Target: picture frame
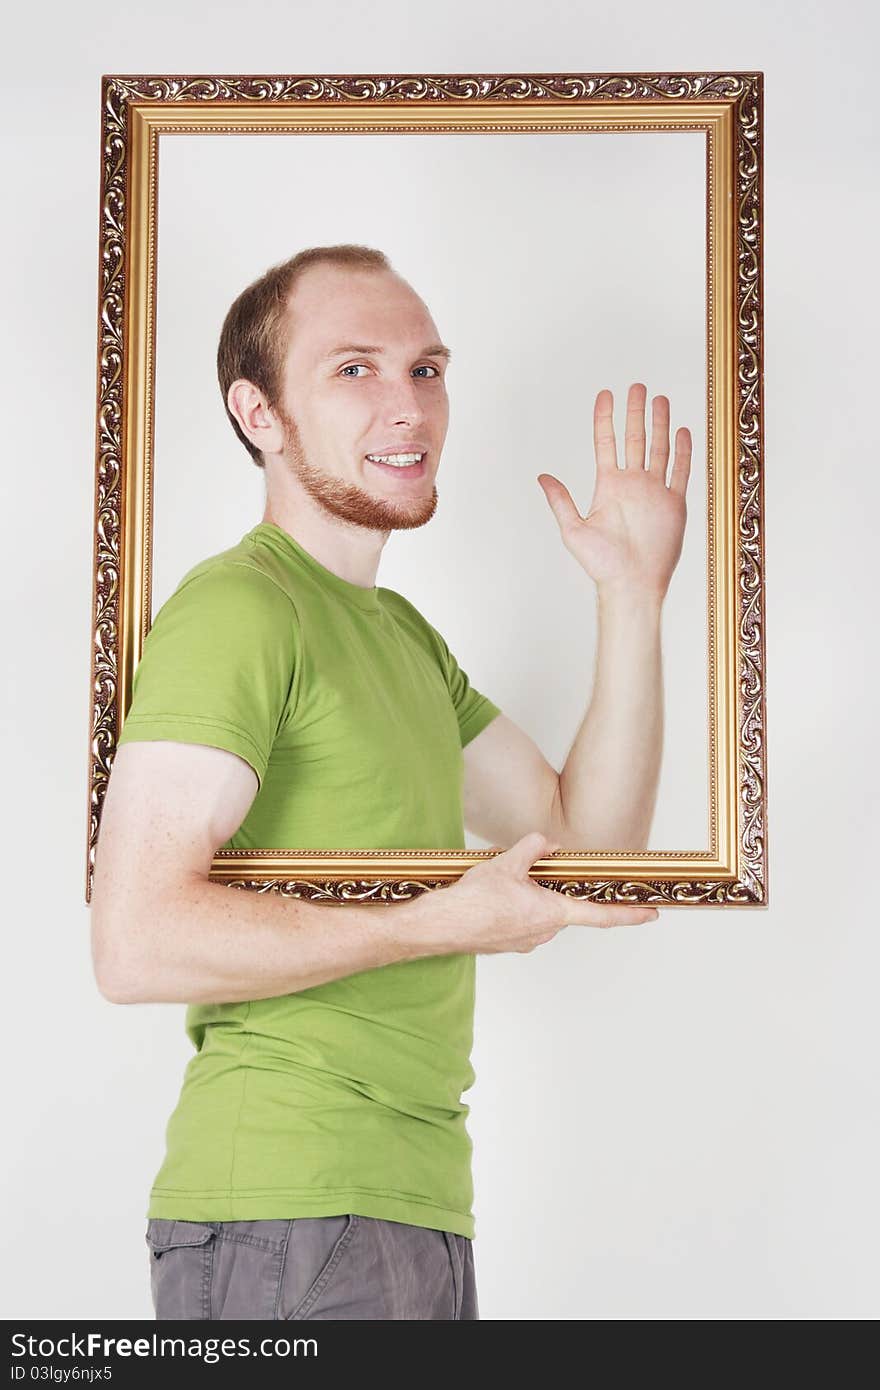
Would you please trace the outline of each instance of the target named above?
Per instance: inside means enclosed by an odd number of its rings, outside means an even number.
[[[102,78],[98,325],[86,902],[90,897],[102,802],[150,618],[159,151],[163,141],[177,134],[200,135],[453,134],[536,133],[585,136],[593,132],[702,132],[706,157],[706,593],[710,807],[708,850],[574,853],[566,849],[535,863],[530,873],[539,883],[580,899],[660,906],[764,907],[768,906],[763,471],[763,76],[761,72],[663,74],[526,74],[207,76],[106,75]],[[217,851],[210,877],[248,891],[273,891],[337,904],[398,901],[448,884],[494,850],[316,851]]]

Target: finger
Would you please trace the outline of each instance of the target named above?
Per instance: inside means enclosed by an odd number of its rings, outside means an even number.
[[[692,448],[692,440],[690,432],[687,428],[683,427],[676,430],[674,459],[670,479],[670,490],[681,495],[685,494],[688,480],[690,475]]]
[[[594,410],[594,449],[598,475],[617,470],[616,444],[613,421],[613,396],[610,390],[604,389],[597,394]]]
[[[538,480],[562,530],[583,520],[567,488],[560,480],[549,474],[543,473],[538,476]]]
[[[625,468],[644,470],[646,437],[645,426],[645,407],[647,395],[647,387],[641,383],[633,383],[628,390],[625,435]]]
[[[647,905],[632,905],[609,903],[596,903],[571,897],[552,889],[545,889],[546,892],[552,892],[562,899],[559,916],[568,925],[579,925],[601,927],[606,927],[643,924],[657,919],[658,914],[657,910]]]
[[[646,924],[657,919],[659,914],[656,909],[638,907],[616,906],[601,907],[597,907],[597,913],[595,919],[582,924],[604,928]]]
[[[505,862],[511,873],[526,876],[533,863],[560,847],[540,830],[528,833],[496,859],[497,863]]]
[[[652,422],[651,445],[648,471],[660,477],[665,483],[666,471],[668,465],[670,444],[669,439],[670,405],[667,397],[660,395],[653,398],[652,407]]]

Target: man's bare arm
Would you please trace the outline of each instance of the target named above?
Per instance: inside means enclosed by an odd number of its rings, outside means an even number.
[[[644,594],[600,593],[597,656],[591,700],[561,773],[552,767],[532,739],[504,714],[499,715],[464,748],[464,817],[467,828],[493,844],[509,845],[533,828],[540,828],[563,849],[632,850],[645,849],[656,802],[662,756],[663,714],[660,601]]]
[[[463,748],[463,817],[466,828],[492,845],[509,846],[531,831],[539,829],[562,846],[562,828],[556,810],[559,774],[528,734],[502,711]]]
[[[683,427],[676,432],[675,451],[668,482],[670,410],[668,397],[653,397],[651,443],[646,467],[645,384],[633,383],[628,390],[623,468],[618,467],[611,391],[599,391],[594,408],[595,487],[588,514],[581,516],[564,482],[547,473],[537,476],[559,524],[563,544],[597,585],[599,625],[596,671],[590,707],[560,775],[557,814],[565,826],[566,842],[586,848],[638,851],[646,848],[656,799],[662,753],[663,707],[661,656],[661,608],[669,583],[680,555],[686,519],[686,494],[692,447],[690,431]]]
[[[282,996],[387,964],[449,954],[532,950],[567,925],[614,926],[650,921],[658,914],[650,909],[574,901],[529,880],[528,868],[548,848],[544,835],[529,833],[503,854],[473,867],[452,885],[395,905],[324,904],[238,889],[209,880],[215,850],[229,839],[242,822],[257,790],[257,777],[249,765],[231,753],[211,747],[158,740],[123,744],[117,751],[103,808],[93,884],[91,944],[96,981],[104,997],[115,1003],[224,1003]]]
[[[551,831],[567,848],[636,851],[646,848],[655,807],[662,756],[663,730],[663,702],[660,600],[644,594],[605,593],[598,597],[599,622],[596,666],[591,701],[559,777],[558,788],[551,824],[560,828]]]
[[[597,585],[599,628],[593,690],[589,706],[561,772],[557,775],[528,736],[514,726],[494,720],[465,749],[465,824],[474,832],[497,843],[510,843],[525,820],[539,826],[565,849],[640,851],[646,848],[658,791],[664,721],[661,649],[661,606],[682,547],[692,443],[689,429],[678,429],[669,481],[669,401],[664,395],[653,398],[651,452],[646,465],[645,385],[636,382],[628,389],[624,468],[618,468],[610,390],[599,391],[594,408],[594,441],[598,473],[589,513],[581,517],[565,484],[549,473],[537,476],[557,520],[564,545]]]
[[[212,747],[159,740],[124,744],[117,751],[103,806],[91,901],[91,944],[95,975],[101,993],[111,1002],[230,1002],[271,997],[304,989],[350,974],[419,955],[418,938],[405,930],[409,919],[386,906],[328,905],[243,890],[210,880],[209,871],[216,849],[228,840],[243,820],[259,786],[253,769],[234,754]]]

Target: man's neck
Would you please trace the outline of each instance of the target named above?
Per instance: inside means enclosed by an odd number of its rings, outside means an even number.
[[[290,535],[314,558],[328,570],[350,583],[368,589],[374,588],[383,547],[391,532],[379,532],[348,523],[330,513],[306,495],[297,498],[295,504],[267,500],[261,521],[275,524]]]

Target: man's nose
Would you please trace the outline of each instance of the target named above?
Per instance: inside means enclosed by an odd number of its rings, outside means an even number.
[[[390,419],[392,423],[407,423],[411,424],[420,422],[424,419],[425,413],[414,381],[410,377],[406,381],[396,382],[390,391],[387,405]]]

